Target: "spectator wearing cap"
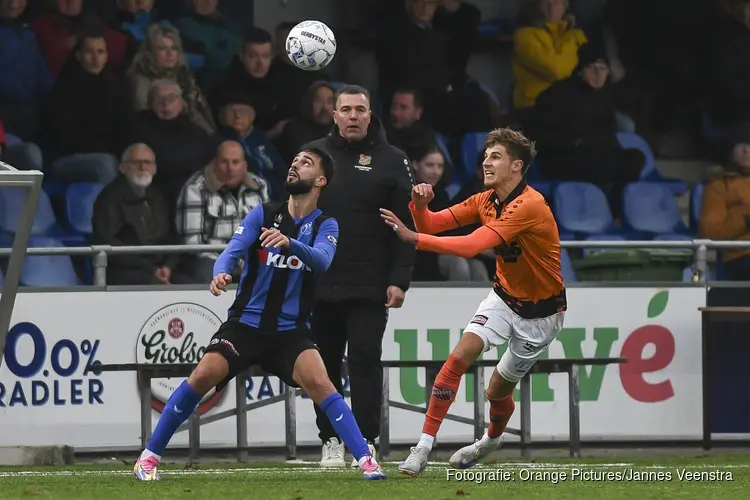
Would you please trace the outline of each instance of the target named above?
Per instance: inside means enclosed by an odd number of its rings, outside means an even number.
[[[268,137],[267,133],[255,126],[256,113],[253,101],[243,96],[229,97],[220,109],[221,134],[224,138],[236,141],[242,145],[249,170],[253,173],[263,177],[270,185],[271,197],[278,202],[283,194],[283,187],[288,169],[277,150]]]
[[[333,126],[333,110],[335,98],[335,89],[327,82],[320,81],[312,84],[307,91],[297,116],[286,124],[277,142],[280,153],[286,165],[290,164],[303,145],[326,136],[331,130]]]
[[[87,12],[83,7],[83,0],[55,0],[50,10],[31,23],[37,36],[42,53],[52,74],[56,77],[62,68],[68,55],[76,46],[77,38],[82,32],[94,27],[102,28],[109,50],[109,55],[111,76],[117,75],[122,68],[125,60],[127,48],[127,37],[121,33],[106,28],[103,22],[96,16]]]
[[[576,58],[579,62],[573,75],[555,83],[539,95],[533,114],[531,132],[537,141],[539,170],[544,176],[553,179],[589,182],[598,184],[606,190],[612,184],[611,207],[616,215],[620,209],[620,193],[625,184],[639,178],[645,159],[638,150],[623,150],[617,140],[617,110],[614,95],[608,82],[609,72],[608,61],[602,47],[586,43],[580,49]]]
[[[138,111],[149,108],[148,96],[152,83],[157,80],[164,79],[171,79],[179,84],[184,105],[184,112],[192,122],[209,133],[216,133],[216,126],[211,108],[207,100],[190,71],[183,49],[180,34],[174,27],[168,25],[154,24],[148,28],[145,39],[128,72],[134,109]]]
[[[219,78],[211,94],[212,105],[218,110],[227,95],[236,96],[245,96],[254,102],[256,114],[255,125],[268,133],[269,138],[275,140],[281,133],[287,122],[291,120],[298,111],[304,95],[289,92],[289,82],[285,81],[284,73],[272,68],[273,54],[272,36],[266,31],[259,28],[251,28],[244,35],[242,48],[224,73]]]
[[[743,241],[750,240],[750,125],[742,125],[733,131],[730,138],[731,147],[724,164],[709,171],[709,181],[704,189],[699,224],[699,234],[701,238],[717,240]],[[726,279],[734,281],[750,281],[750,249],[738,249],[736,250],[725,250],[722,254]]]

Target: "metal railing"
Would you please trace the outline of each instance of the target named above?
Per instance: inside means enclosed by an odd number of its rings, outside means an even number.
[[[222,252],[226,245],[177,245],[155,246],[122,246],[95,245],[76,247],[52,247],[28,248],[26,254],[32,256],[84,256],[93,257],[93,286],[107,286],[106,271],[109,255],[155,254],[194,254],[206,252]],[[750,241],[719,241],[700,239],[680,241],[631,240],[617,241],[574,241],[570,240],[561,242],[562,248],[598,249],[681,249],[693,251],[693,267],[698,282],[705,282],[708,268],[708,250],[735,249],[750,249]],[[8,257],[11,253],[11,249],[0,249],[0,257]]]

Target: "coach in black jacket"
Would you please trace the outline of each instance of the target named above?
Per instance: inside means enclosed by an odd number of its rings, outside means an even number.
[[[401,307],[410,284],[415,256],[415,247],[403,243],[381,220],[379,208],[388,207],[400,215],[402,221],[412,221],[408,208],[413,180],[411,165],[403,152],[387,143],[383,126],[379,119],[371,115],[369,91],[358,86],[346,86],[337,93],[334,113],[335,127],[328,136],[311,144],[328,152],[335,161],[334,181],[323,192],[318,205],[326,215],[337,219],[340,229],[336,254],[331,266],[318,283],[312,321],[312,329],[330,378],[341,392],[341,363],[348,341],[348,369],[353,412],[364,436],[370,444],[378,437],[382,399],[382,342],[388,317],[388,309]],[[316,406],[317,422],[323,444],[321,466],[345,467],[341,444],[325,414]]]

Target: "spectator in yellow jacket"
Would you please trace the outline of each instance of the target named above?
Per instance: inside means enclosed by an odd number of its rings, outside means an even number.
[[[740,127],[731,138],[732,148],[728,160],[723,168],[713,169],[710,173],[711,181],[705,186],[701,206],[699,226],[699,237],[716,240],[750,240],[750,128],[746,125]],[[750,250],[744,249],[728,250],[722,252],[726,279],[733,281],[743,281],[750,280]]]
[[[513,67],[514,79],[513,102],[515,109],[531,108],[535,103],[537,96],[555,82],[570,76],[578,63],[578,48],[588,41],[582,30],[575,28],[574,16],[567,14],[568,0],[538,0],[526,7],[519,20],[519,28],[514,32],[513,47]]]

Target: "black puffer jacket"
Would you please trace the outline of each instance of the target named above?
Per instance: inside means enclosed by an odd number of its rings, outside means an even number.
[[[316,299],[324,301],[367,300],[386,302],[386,291],[389,285],[395,285],[406,291],[410,285],[416,251],[413,245],[403,243],[398,237],[381,219],[379,208],[391,209],[406,224],[413,229],[413,224],[409,210],[410,192],[414,182],[410,162],[402,151],[388,144],[382,124],[378,118],[373,117],[366,137],[360,142],[350,142],[342,138],[336,125],[329,135],[309,144],[327,151],[335,160],[335,175],[330,185],[323,190],[319,204],[325,215],[336,218],[339,225],[339,236],[336,254],[330,269],[321,276],[316,293]]]

